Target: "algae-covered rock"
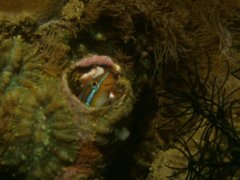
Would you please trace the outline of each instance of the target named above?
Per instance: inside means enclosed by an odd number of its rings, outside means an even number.
[[[238,176],[240,163],[239,158],[239,82],[240,77],[239,48],[239,1],[235,0],[226,1],[220,0],[201,1],[183,0],[177,1],[151,0],[120,0],[116,1],[102,0],[47,0],[41,1],[25,0],[0,1],[0,165],[0,173],[7,178],[38,179],[152,179],[203,179],[232,178]]]

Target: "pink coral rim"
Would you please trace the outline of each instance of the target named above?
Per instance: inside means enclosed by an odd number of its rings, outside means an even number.
[[[78,62],[77,61],[76,66],[81,67],[87,67],[95,65],[103,65],[107,66],[114,67],[114,63],[110,57],[101,55],[95,55],[88,57],[84,58]]]

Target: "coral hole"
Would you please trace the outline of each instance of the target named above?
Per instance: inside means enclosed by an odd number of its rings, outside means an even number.
[[[120,75],[115,71],[113,67],[105,65],[96,65],[92,64],[92,65],[81,67],[83,66],[75,66],[68,74],[68,84],[70,89],[75,96],[83,103],[87,106],[98,107],[106,106],[111,104],[121,97],[123,95],[124,89],[119,83]]]

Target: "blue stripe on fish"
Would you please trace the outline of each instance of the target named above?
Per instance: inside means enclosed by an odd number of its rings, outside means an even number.
[[[95,94],[96,94],[104,80],[106,79],[109,74],[109,72],[107,72],[100,80],[98,84],[95,86],[94,85],[88,97],[87,98],[86,103],[84,103],[88,106],[89,106]]]

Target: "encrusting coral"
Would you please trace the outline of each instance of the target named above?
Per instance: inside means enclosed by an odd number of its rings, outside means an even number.
[[[102,153],[108,149],[105,147],[112,147],[115,143],[124,141],[128,137],[129,132],[125,127],[129,122],[121,120],[126,119],[132,108],[134,103],[134,96],[132,92],[131,83],[120,72],[120,67],[111,60],[112,67],[118,67],[118,78],[112,80],[108,83],[102,83],[99,89],[112,87],[107,84],[115,84],[117,89],[120,93],[111,92],[108,96],[117,97],[109,104],[103,104],[98,107],[89,107],[79,100],[75,101],[76,95],[68,87],[73,82],[68,82],[67,75],[72,69],[69,54],[70,50],[69,41],[75,34],[66,20],[60,20],[41,25],[36,30],[36,26],[28,27],[31,34],[26,36],[25,31],[15,31],[3,32],[1,35],[2,40],[1,47],[1,109],[0,107],[1,124],[0,128],[1,134],[1,151],[0,166],[1,172],[12,172],[12,169],[18,169],[12,174],[18,176],[22,175],[27,179],[50,179],[54,178],[59,179],[101,177],[101,173],[106,161],[106,157]],[[9,19],[7,25],[3,21],[1,25],[7,27],[20,26],[29,20],[22,16],[22,20],[18,20]],[[100,66],[102,62],[98,60],[88,66],[94,67],[97,62]],[[104,93],[101,94],[97,97],[102,97]],[[81,84],[76,84],[76,86],[81,86]],[[83,71],[83,75],[87,72]],[[112,153],[110,150],[108,154]]]
[[[209,179],[237,177],[240,165],[238,158],[240,142],[239,137],[239,53],[239,1],[235,0],[226,1],[222,0],[199,1],[185,0],[155,0],[151,1],[141,0],[121,0],[117,1],[101,0],[51,0],[37,1],[36,0],[0,1],[0,173],[13,178],[34,179],[144,179],[150,180],[167,179]]]
[[[1,101],[1,107],[6,107],[1,109],[1,120],[5,124],[0,128],[3,133],[3,138],[1,142],[3,147],[0,164],[4,167],[18,167],[18,173],[27,173],[27,178],[32,179],[41,178],[45,179],[54,177],[53,175],[58,173],[64,164],[65,163],[72,163],[76,157],[79,144],[79,139],[76,128],[71,118],[69,111],[66,107],[66,100],[62,97],[59,85],[55,86],[56,82],[49,80],[49,82],[45,81],[41,87],[34,87],[30,90],[25,88],[20,88],[10,91]],[[7,123],[7,129],[5,123]]]

